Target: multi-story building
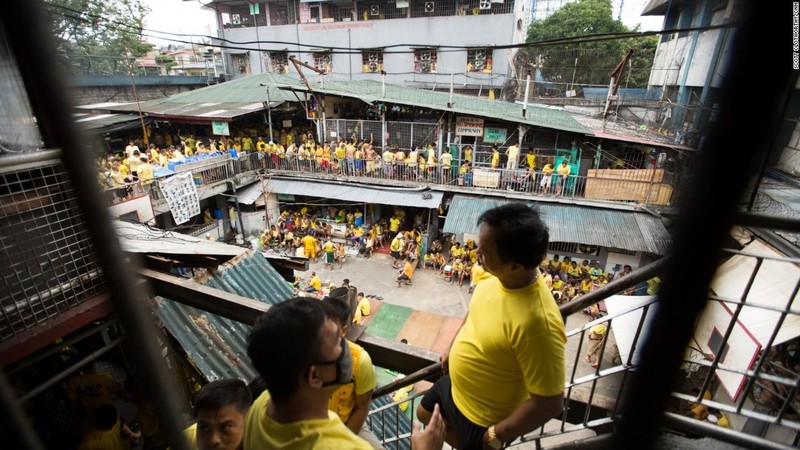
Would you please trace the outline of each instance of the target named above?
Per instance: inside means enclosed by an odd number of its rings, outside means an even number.
[[[508,61],[516,50],[492,50],[493,46],[524,43],[527,31],[530,4],[523,0],[371,0],[316,2],[286,0],[256,3],[216,0],[207,5],[216,12],[220,39],[217,43],[225,46],[226,71],[234,77],[267,72],[290,73],[289,55],[342,79],[380,79],[381,73],[386,73],[386,82],[424,87],[445,86],[452,80],[457,89],[484,90],[500,87],[513,72]]]

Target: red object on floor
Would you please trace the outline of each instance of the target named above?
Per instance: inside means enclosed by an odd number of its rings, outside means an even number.
[[[390,254],[390,249],[388,245],[386,245],[380,248],[375,248],[372,253]]]

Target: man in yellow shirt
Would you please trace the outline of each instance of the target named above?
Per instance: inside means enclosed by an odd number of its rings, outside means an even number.
[[[314,299],[297,297],[273,306],[257,320],[248,338],[248,353],[253,365],[269,387],[252,405],[245,420],[244,449],[321,450],[325,449],[372,450],[370,444],[353,433],[328,406],[331,395],[341,386],[349,383],[353,377],[350,347],[342,336],[335,314],[327,303]],[[441,449],[444,435],[444,429],[437,405],[429,426],[422,432],[411,432],[414,450]]]
[[[556,181],[556,196],[560,196],[565,186],[566,182],[570,175],[571,171],[571,167],[567,164],[567,160],[563,159],[557,170],[558,177]]]
[[[397,283],[397,287],[401,287],[401,284],[411,285],[411,282],[415,268],[415,264],[412,263],[413,259],[407,256],[403,259],[404,263],[404,267],[399,271],[399,275],[396,282]]]
[[[323,244],[323,250],[325,253],[325,268],[328,268],[330,265],[331,271],[333,268],[335,260],[335,256],[334,252],[335,250],[335,246],[333,242],[329,239]]]
[[[500,156],[497,146],[492,146],[491,151],[492,149],[491,162],[491,168],[494,169],[498,168],[499,164]]]
[[[516,170],[518,166],[519,156],[520,152],[519,148],[517,144],[511,144],[507,149],[505,153],[507,157],[507,161],[506,170]]]
[[[211,382],[202,387],[195,396],[194,406],[192,412],[196,422],[185,430],[184,434],[190,445],[191,450],[241,450],[244,436],[244,425],[245,417],[252,402],[251,392],[246,383],[238,379],[219,379]]]
[[[542,178],[540,182],[540,186],[544,195],[549,194],[552,181],[552,177],[554,170],[553,166],[549,162],[545,164],[542,170]]]
[[[321,290],[322,284],[321,280],[316,272],[312,272],[312,277],[307,284],[305,291],[308,292],[318,292]]]
[[[317,242],[315,238],[310,234],[306,234],[302,239],[303,244],[304,248],[304,253],[305,257],[310,259],[314,262],[316,262],[316,248]]]
[[[474,291],[465,320],[449,350],[441,353],[442,365],[447,375],[439,379],[426,394],[417,409],[418,417],[425,423],[438,402],[448,428],[449,445],[462,449],[501,448],[518,437],[540,427],[563,410],[563,396],[565,381],[565,334],[563,321],[555,300],[540,278],[538,266],[547,252],[549,233],[537,212],[524,203],[512,203],[484,212],[479,219],[479,260],[485,271],[492,275],[479,281]]]
[[[366,423],[368,412],[373,390],[378,385],[370,355],[359,345],[347,340],[352,360],[352,380],[338,389],[333,393],[329,402],[329,409],[337,414],[345,425],[355,434],[370,443],[373,448],[382,448],[381,443]],[[346,335],[352,321],[353,315],[347,302],[340,298],[326,297],[322,300],[328,303],[334,311],[337,317],[337,324],[340,328],[342,339]]]

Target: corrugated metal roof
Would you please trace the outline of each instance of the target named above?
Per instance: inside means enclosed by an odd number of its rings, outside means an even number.
[[[243,115],[266,109],[264,104],[269,97],[270,104],[273,108],[285,102],[296,102],[297,98],[293,93],[279,89],[278,86],[301,86],[300,81],[288,76],[270,73],[264,73],[182,93],[163,99],[141,102],[141,110],[149,116],[175,118],[179,117],[211,121],[216,119],[227,120]],[[125,104],[121,105],[110,105],[105,108],[112,111],[137,111],[137,104]],[[269,96],[265,88],[262,84],[269,86]]]
[[[534,203],[549,230],[551,242],[565,242],[617,248],[632,251],[642,251],[664,256],[669,253],[672,241],[661,220],[646,213],[632,212],[589,207],[543,203]],[[443,231],[447,233],[478,233],[477,218],[485,211],[510,202],[503,199],[470,197],[456,194],[449,208]]]
[[[75,113],[73,116],[77,124],[86,131],[91,134],[98,134],[115,132],[138,127],[141,127],[141,121],[138,115],[126,114],[103,114],[81,113]],[[145,118],[145,124],[150,123],[153,119]]]
[[[187,235],[123,221],[116,220],[112,223],[123,251],[131,253],[142,253],[188,255],[231,256],[238,256],[244,254],[248,250],[240,247]]]
[[[385,95],[383,95],[381,82],[370,80],[348,81],[332,81],[326,80],[323,87],[319,85],[312,86],[315,91],[324,94],[358,98],[369,103],[379,101],[455,112],[479,117],[500,119],[506,121],[590,135],[591,131],[572,117],[570,113],[560,108],[528,104],[526,118],[522,118],[522,105],[508,102],[458,94],[453,94],[453,106],[449,108],[450,96],[449,92],[440,92],[389,84],[385,84]],[[308,91],[304,85],[297,90]]]
[[[259,181],[237,193],[239,203],[253,204],[263,193],[264,189],[268,192],[329,198],[356,202],[428,208],[438,208],[444,193],[418,188],[408,189],[383,186],[329,183],[318,181],[311,181],[293,180],[273,178],[264,182],[264,188]]]
[[[229,377],[239,378],[249,381],[257,374],[250,364],[246,351],[246,340],[251,327],[237,322],[166,299],[158,299],[155,311],[159,318],[185,351],[190,361],[209,381]],[[219,270],[198,275],[197,280],[205,285],[260,301],[272,305],[282,302],[294,296],[293,289],[269,264],[262,254],[249,251],[244,255],[221,266]]]

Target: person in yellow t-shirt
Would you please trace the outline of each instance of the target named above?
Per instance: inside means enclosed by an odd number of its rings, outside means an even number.
[[[445,376],[438,379],[419,404],[416,413],[423,423],[431,416],[437,402],[448,427],[448,435],[456,441],[448,443],[459,448],[501,448],[518,437],[538,428],[563,411],[565,376],[565,351],[566,337],[560,311],[552,295],[540,279],[538,265],[544,257],[548,246],[547,229],[536,211],[522,203],[512,203],[484,212],[477,221],[481,226],[478,239],[481,265],[491,276],[479,281],[474,290],[467,315],[449,350],[442,353],[441,358]]]
[[[561,163],[558,167],[556,171],[558,175],[556,182],[556,196],[561,195],[567,180],[569,178],[571,171],[571,167],[567,164],[567,160],[563,159]]]
[[[361,346],[348,340],[348,344],[352,361],[352,381],[342,386],[333,393],[328,404],[329,409],[337,414],[345,425],[354,433],[371,444],[375,448],[380,448],[381,444],[366,422],[373,391],[377,385],[377,381],[370,356]],[[340,330],[340,335],[344,338],[352,322],[353,314],[348,303],[340,298],[326,297],[322,300],[329,304],[335,313]]]
[[[107,403],[100,406],[93,411],[91,417],[91,425],[82,438],[78,446],[78,450],[129,450],[132,441],[136,441],[141,437],[141,433],[134,432],[126,425],[122,423],[116,408],[111,404]]]
[[[325,253],[325,268],[330,267],[332,270],[335,260],[335,255],[334,253],[335,249],[335,245],[329,238],[323,245],[323,250]]]
[[[321,280],[315,271],[311,273],[312,277],[307,283],[305,291],[308,292],[318,292],[321,290],[322,284]]]
[[[526,164],[528,168],[529,172],[531,172],[532,173],[535,169],[535,164],[536,156],[533,149],[529,149],[526,154]]]
[[[491,163],[491,169],[495,169],[499,167],[500,155],[497,146],[492,146]]]
[[[553,166],[549,162],[544,165],[542,172],[542,178],[540,182],[540,186],[544,194],[549,194],[552,183],[552,178],[554,170]]]
[[[357,301],[357,306],[354,315],[353,319],[353,323],[360,324],[364,317],[371,315],[371,305],[369,299],[365,298],[364,294],[363,292],[359,292],[356,299]]]
[[[353,375],[353,361],[349,345],[342,335],[333,309],[325,302],[309,298],[296,297],[273,306],[257,320],[248,338],[248,354],[254,367],[269,387],[255,401],[249,410],[245,420],[244,449],[323,450],[330,449],[371,450],[372,446],[349,429],[335,412],[328,410],[329,397],[340,387],[351,382]],[[412,445],[415,450],[441,449],[444,438],[444,426],[437,406],[431,421],[432,426],[419,433],[418,429],[412,431]]]
[[[315,238],[310,234],[306,234],[302,239],[303,244],[304,248],[304,253],[305,257],[310,259],[314,262],[316,262],[316,248],[317,242]]]
[[[415,264],[412,264],[413,258],[407,256],[403,259],[404,263],[404,267],[399,271],[399,275],[396,281],[397,287],[401,287],[402,284],[411,285],[411,282],[415,268]]]
[[[239,379],[220,379],[211,382],[202,387],[195,396],[192,414],[196,422],[184,430],[184,435],[189,443],[191,450],[241,450],[243,441],[245,418],[252,402],[251,392],[246,383]]]

